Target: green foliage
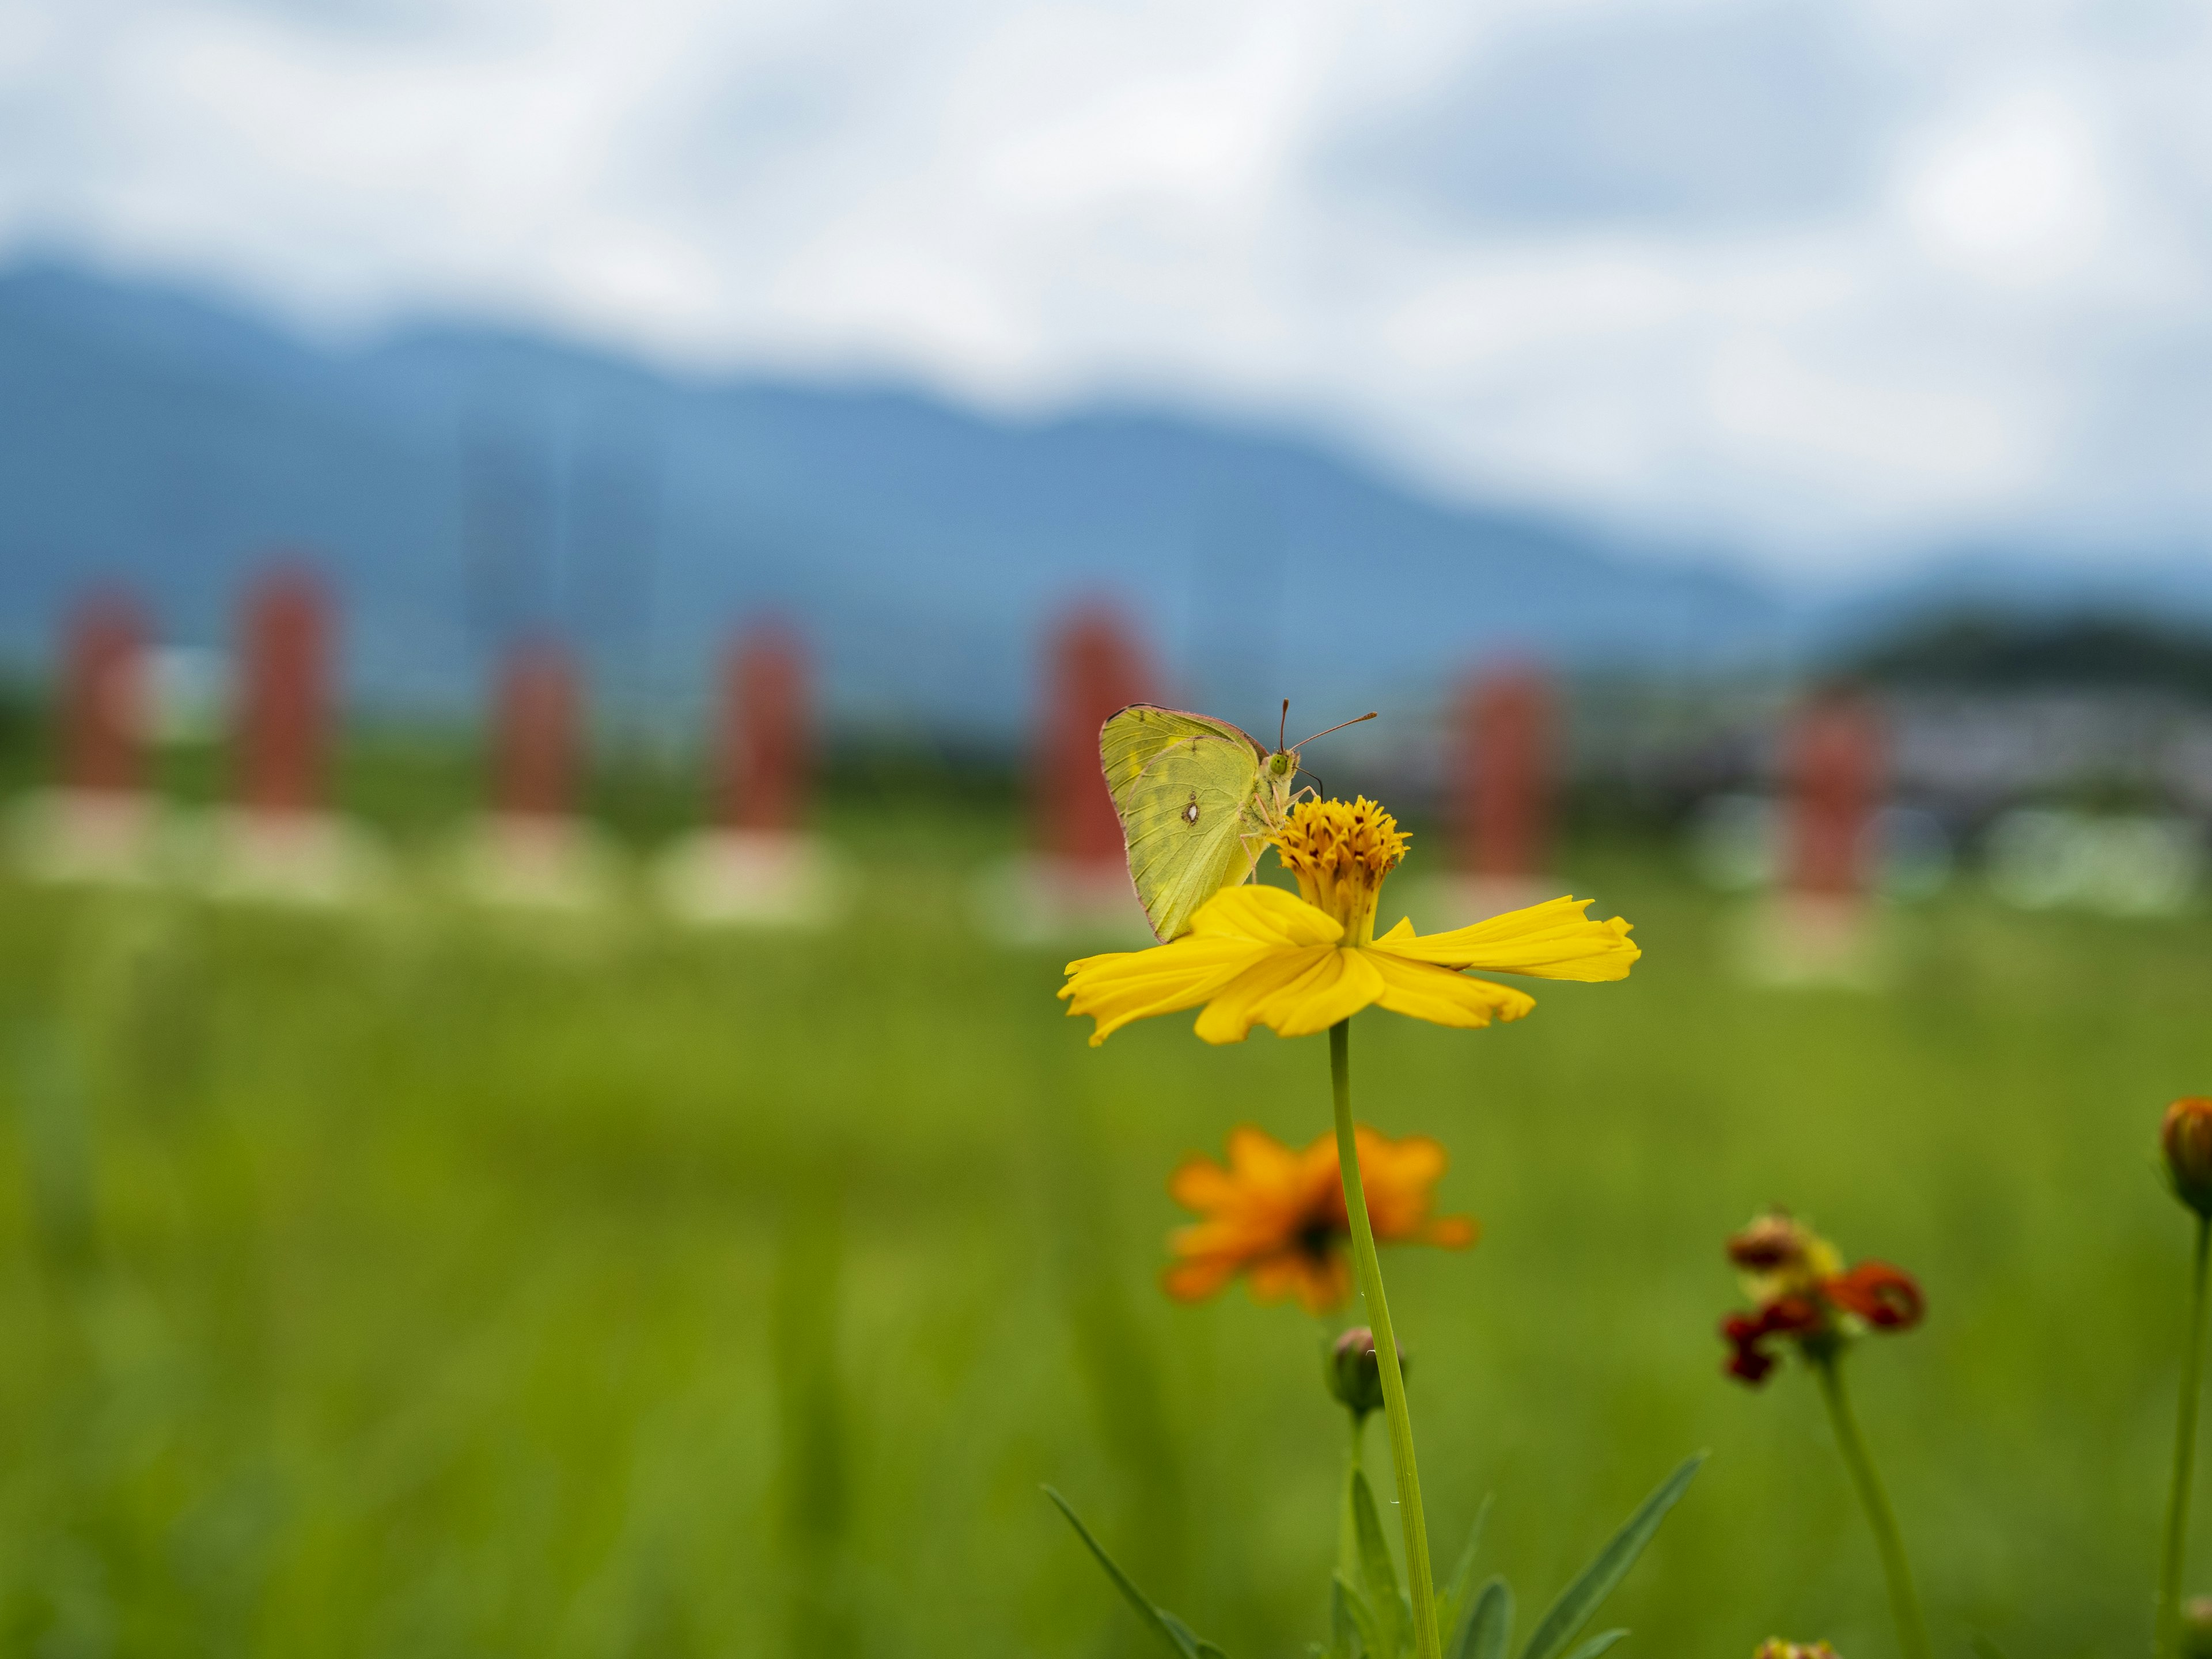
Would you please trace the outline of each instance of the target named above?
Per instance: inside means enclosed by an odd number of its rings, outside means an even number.
[[[1352,1584],[1339,1575],[1333,1586],[1331,1641],[1313,1650],[1322,1659],[1401,1659],[1414,1651],[1410,1612],[1401,1591],[1370,1490],[1363,1473],[1355,1468],[1349,1473],[1350,1509],[1357,1537],[1359,1579]],[[1523,1650],[1520,1659],[1552,1659],[1619,1584],[1704,1462],[1703,1453],[1686,1461],[1652,1492],[1558,1599]],[[1510,1642],[1514,1604],[1511,1590],[1504,1577],[1492,1577],[1460,1615],[1491,1505],[1486,1498],[1451,1582],[1439,1599],[1438,1612],[1448,1659],[1504,1659]],[[1576,1648],[1568,1659],[1595,1659],[1628,1633],[1624,1628],[1607,1631]]]
[[[1494,1577],[1485,1583],[1470,1612],[1454,1650],[1456,1659],[1504,1659],[1509,1650],[1514,1615],[1514,1599],[1510,1587],[1503,1577]]]
[[[1036,1501],[1041,1480],[1073,1492],[1136,1581],[1234,1654],[1287,1654],[1351,1621],[1328,1606],[1344,1424],[1314,1379],[1314,1322],[1238,1292],[1187,1308],[1158,1294],[1171,1168],[1247,1121],[1302,1145],[1328,1125],[1327,1070],[1317,1041],[1206,1048],[1179,1018],[1130,1028],[1096,1051],[1052,1004],[1066,951],[996,947],[973,926],[969,875],[1021,832],[1014,816],[914,815],[887,797],[832,823],[862,866],[861,912],[823,935],[685,933],[630,915],[601,924],[446,910],[426,899],[337,915],[221,908],[171,896],[0,888],[0,1655],[434,1656],[496,1651],[579,1659],[790,1652],[793,1468],[841,1470],[820,1547],[860,1651],[914,1659],[1024,1653],[1134,1656],[1148,1637]],[[2143,922],[2008,912],[1969,888],[1881,922],[1893,977],[1875,993],[1768,988],[1734,971],[1741,907],[1690,886],[1666,848],[1574,844],[1562,856],[1576,890],[1632,918],[1648,956],[1620,986],[1539,985],[1529,1019],[1474,1034],[1360,1017],[1361,1116],[1450,1149],[1439,1208],[1481,1217],[1477,1249],[1386,1251],[1393,1307],[1417,1358],[1413,1404],[1442,1566],[1488,1490],[1502,1496],[1447,1638],[1493,1574],[1546,1592],[1569,1580],[1680,1449],[1711,1444],[1714,1459],[1593,1623],[1634,1627],[1622,1654],[1744,1655],[1775,1631],[1827,1637],[1850,1659],[1889,1649],[1878,1567],[1807,1376],[1789,1369],[1756,1393],[1723,1379],[1713,1322],[1735,1297],[1719,1240],[1764,1203],[1787,1201],[1848,1250],[1910,1267],[1929,1292],[1924,1327],[1863,1346],[1852,1381],[1948,1652],[1982,1629],[2019,1659],[2140,1649],[2176,1383],[2189,1221],[2155,1187],[2154,1133],[2165,1101],[2205,1087],[2212,917]],[[793,1202],[835,1172],[833,1411],[808,1430],[778,1347]],[[1400,897],[1425,926],[1419,842]]]
[[[1140,1622],[1169,1651],[1182,1659],[1223,1659],[1221,1649],[1195,1636],[1182,1620],[1154,1605],[1130,1579],[1087,1529],[1062,1495],[1048,1486],[1045,1495],[1058,1507],[1138,1616]]]
[[[1571,1641],[1628,1571],[1702,1465],[1706,1455],[1701,1452],[1686,1460],[1650,1494],[1577,1577],[1565,1588],[1541,1620],[1522,1653],[1521,1659],[1551,1659]],[[1608,1643],[1602,1637],[1577,1652],[1574,1659],[1590,1659]]]
[[[1469,1605],[1467,1599],[1473,1584],[1473,1574],[1493,1504],[1492,1496],[1485,1496],[1451,1576],[1440,1587],[1437,1600],[1437,1614],[1440,1634],[1448,1638],[1460,1628],[1462,1611]]]
[[[1370,1486],[1362,1472],[1354,1468],[1350,1476],[1352,1506],[1360,1578],[1354,1597],[1355,1621],[1359,1622],[1369,1659],[1382,1659],[1413,1650],[1412,1613],[1405,1592],[1401,1589]]]

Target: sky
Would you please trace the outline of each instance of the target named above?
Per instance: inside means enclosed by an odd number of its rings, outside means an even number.
[[[1854,574],[1984,545],[2033,546],[2078,562],[2212,554],[2212,8],[2180,0],[1103,0],[1099,3],[860,0],[0,0],[0,257],[62,257],[242,295],[306,327],[344,337],[428,313],[497,319],[635,351],[681,368],[908,380],[989,409],[1028,413],[1132,401],[1319,431],[1449,498],[1537,504],[1805,574]]]

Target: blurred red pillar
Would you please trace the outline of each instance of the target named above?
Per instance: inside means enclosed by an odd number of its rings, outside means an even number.
[[[1482,672],[1466,685],[1456,706],[1452,805],[1460,867],[1487,878],[1519,878],[1540,874],[1548,855],[1553,782],[1554,703],[1548,681],[1540,669],[1526,665]]]
[[[77,609],[70,621],[64,667],[62,694],[62,784],[69,791],[112,794],[134,793],[143,785],[147,687],[143,680],[146,629],[138,607],[125,595],[111,592],[92,596]]]
[[[494,714],[493,809],[501,816],[550,819],[569,817],[574,811],[580,697],[575,671],[568,652],[555,643],[540,640],[515,647],[503,661],[495,692]]]
[[[1854,692],[1827,692],[1808,700],[1794,715],[1786,738],[1787,872],[1790,886],[1798,892],[1838,896],[1856,895],[1863,887],[1862,851],[1867,828],[1885,787],[1886,751],[1881,720],[1871,702]]]
[[[257,816],[311,813],[322,805],[329,709],[331,627],[326,597],[319,579],[302,567],[286,566],[263,576],[248,597],[244,620],[243,681],[239,715],[238,796],[242,807]]]
[[[726,830],[786,833],[798,830],[805,816],[811,772],[811,719],[806,652],[798,636],[787,628],[767,624],[751,630],[732,643],[724,659],[717,748],[716,804],[718,821]]]
[[[1105,720],[1121,708],[1147,698],[1150,674],[1141,647],[1121,617],[1106,608],[1093,606],[1073,613],[1054,631],[1048,645],[1047,696],[1036,780],[1038,823],[1045,852],[1060,860],[1116,866],[1123,858],[1122,834],[1102,773],[1098,732]]]

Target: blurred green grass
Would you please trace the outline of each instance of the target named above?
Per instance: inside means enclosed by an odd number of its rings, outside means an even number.
[[[997,948],[972,928],[967,875],[1020,832],[1012,813],[863,801],[833,823],[866,872],[855,916],[820,936],[687,933],[649,923],[492,920],[421,900],[334,917],[0,884],[0,1650],[31,1654],[1097,1654],[1140,1651],[1133,1626],[1036,1487],[1057,1485],[1157,1596],[1238,1656],[1298,1653],[1322,1628],[1341,1431],[1316,1376],[1323,1328],[1290,1308],[1172,1307],[1157,1292],[1172,1164],[1248,1120],[1298,1142],[1327,1127],[1326,1049],[1318,1039],[1207,1049],[1178,1018],[1130,1029],[1096,1052],[1054,1002],[1061,952]],[[1575,846],[1565,864],[1648,951],[1626,985],[1546,987],[1525,1023],[1468,1035],[1369,1013],[1353,1035],[1359,1115],[1390,1132],[1436,1133],[1455,1154],[1442,1199],[1486,1223],[1476,1251],[1387,1255],[1441,1555],[1494,1490],[1487,1559],[1538,1606],[1684,1452],[1715,1456],[1611,1610],[1642,1653],[1743,1655],[1769,1633],[1831,1637],[1850,1659],[1892,1651],[1875,1560],[1804,1376],[1752,1394],[1722,1380],[1713,1324],[1735,1297],[1719,1240],[1760,1204],[1785,1201],[1860,1255],[1908,1265],[1929,1289],[1926,1328],[1863,1345],[1852,1373],[1946,1651],[1983,1632],[2014,1657],[2134,1651],[2146,1640],[2187,1237],[2150,1159],[2160,1107],[2212,1082],[2212,926],[2011,915],[1967,891],[1884,918],[1897,969],[1881,994],[1756,988],[1730,969],[1737,907],[1690,885],[1666,847],[1629,840]]]

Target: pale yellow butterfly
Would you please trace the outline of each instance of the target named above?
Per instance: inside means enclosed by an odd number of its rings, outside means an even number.
[[[1156,937],[1166,942],[1188,931],[1193,913],[1217,891],[1249,879],[1261,848],[1280,831],[1291,805],[1302,793],[1294,787],[1303,743],[1269,750],[1227,720],[1138,703],[1121,709],[1103,722],[1100,735],[1101,766],[1122,827],[1131,878]],[[1376,717],[1372,712],[1346,726]]]

